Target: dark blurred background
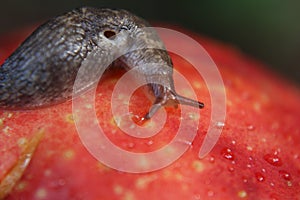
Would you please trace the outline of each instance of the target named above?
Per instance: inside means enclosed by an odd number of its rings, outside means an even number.
[[[247,1],[234,0],[228,1],[217,0],[213,1],[189,0],[182,1],[152,0],[145,1],[137,0],[54,0],[49,1],[35,0],[10,0],[1,2],[0,13],[0,34],[34,22],[41,21],[83,5],[102,7],[107,7],[124,8],[150,21],[160,21],[182,26],[194,31],[234,45],[246,53],[261,60],[278,73],[282,74],[292,81],[300,85],[300,63],[299,59],[300,55],[300,1],[279,0]]]

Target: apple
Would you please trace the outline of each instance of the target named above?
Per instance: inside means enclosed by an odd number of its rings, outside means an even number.
[[[192,143],[184,154],[170,165],[161,169],[145,173],[128,173],[107,166],[92,156],[82,143],[77,131],[70,101],[44,108],[34,110],[12,111],[0,110],[0,199],[120,199],[124,200],[149,199],[187,199],[192,200],[215,199],[300,199],[300,93],[299,88],[270,71],[264,64],[242,53],[233,47],[182,29],[177,29],[198,41],[210,55],[218,67],[226,88],[226,120],[222,127],[222,134],[211,152],[203,158],[197,157],[210,123],[211,109],[209,92],[200,75],[195,73],[193,66],[183,58],[175,54],[171,54],[175,69],[185,76],[192,86],[199,100],[205,103],[205,108],[200,111],[201,115],[197,134]],[[156,135],[149,138],[135,138],[124,134],[111,114],[111,96],[115,85],[125,72],[121,69],[114,69],[107,72],[105,76],[100,82],[96,92],[95,109],[99,123],[106,135],[114,145],[131,152],[150,152],[162,147],[172,140],[178,130],[181,108],[166,107],[167,119],[163,129]],[[29,28],[17,33],[0,36],[0,64],[33,29]],[[130,100],[130,111],[137,116],[143,116],[152,104],[143,90],[137,89]],[[190,46],[183,44],[179,45],[187,51],[191,51]]]

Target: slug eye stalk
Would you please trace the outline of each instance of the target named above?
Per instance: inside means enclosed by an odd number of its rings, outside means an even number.
[[[184,97],[169,89],[165,87],[161,86],[160,85],[160,90],[163,90],[163,92],[161,92],[159,96],[157,96],[152,106],[149,111],[142,119],[143,120],[147,120],[151,118],[161,107],[168,105],[172,105],[176,106],[179,104],[186,105],[201,109],[204,108],[204,104],[201,102],[191,99]]]

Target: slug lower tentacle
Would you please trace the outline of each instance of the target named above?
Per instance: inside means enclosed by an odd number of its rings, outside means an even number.
[[[204,107],[203,103],[180,96],[175,91],[172,75],[173,73],[173,64],[162,42],[154,31],[141,31],[142,28],[150,27],[148,23],[142,19],[124,10],[83,7],[54,18],[37,28],[3,64],[0,68],[0,107],[3,109],[32,109],[56,104],[67,100],[71,98],[73,94],[73,87],[78,71],[82,65],[90,65],[92,70],[101,72],[106,69],[105,63],[110,63],[117,58],[124,64],[125,69],[129,69],[149,63],[158,63],[157,67],[146,67],[139,69],[139,74],[145,77],[149,87],[156,99],[153,106],[145,118],[151,118],[160,107],[171,104],[184,104],[200,108]],[[85,79],[89,81],[80,87],[77,91],[83,91],[87,89],[87,85],[92,85],[95,80],[88,77]],[[91,58],[96,51],[98,60],[90,61]],[[120,51],[126,49],[131,51],[120,56]],[[152,83],[158,80],[160,84]],[[147,48],[150,46],[159,48]],[[138,37],[138,42],[134,41]]]

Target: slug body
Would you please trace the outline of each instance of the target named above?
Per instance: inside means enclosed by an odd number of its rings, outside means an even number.
[[[172,75],[173,73],[173,64],[162,42],[154,31],[141,31],[141,28],[149,27],[148,23],[142,19],[124,10],[102,9],[83,7],[69,12],[65,14],[52,19],[42,25],[29,36],[21,45],[3,64],[0,68],[0,107],[3,109],[32,109],[51,105],[59,103],[71,98],[73,94],[73,87],[78,71],[82,65],[90,65],[96,70],[105,70],[103,63],[108,63],[116,57],[122,62],[127,70],[148,63],[160,63],[157,67],[142,67],[138,72],[146,79],[149,88],[155,98],[153,105],[149,112],[144,118],[149,118],[162,106],[169,104],[185,104],[201,108],[203,107],[203,103],[180,96],[175,91]],[[134,49],[130,52],[120,56],[119,57],[116,49]],[[91,79],[91,83],[83,84],[79,90],[83,91],[93,84]],[[97,52],[98,60],[93,62],[89,61],[95,52]],[[149,44],[159,48],[147,48]],[[154,80],[162,84],[150,83]],[[138,42],[135,42],[135,38],[139,38]]]

